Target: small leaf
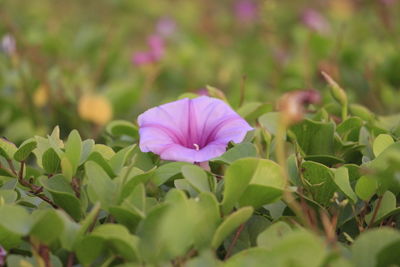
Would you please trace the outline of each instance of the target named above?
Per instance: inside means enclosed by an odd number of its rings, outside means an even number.
[[[17,161],[24,161],[37,146],[37,143],[34,137],[23,142],[15,153],[14,155],[14,159]]]
[[[103,208],[107,209],[107,207],[113,203],[116,198],[115,193],[117,188],[115,184],[113,183],[111,179],[101,167],[97,164],[90,161],[85,164],[85,168],[87,179],[88,189],[87,187],[89,199],[93,202],[101,201],[100,202]]]
[[[376,179],[373,178],[368,176],[361,176],[358,180],[355,187],[355,191],[358,197],[363,200],[367,201],[375,194],[378,187],[378,183],[377,183]]]
[[[0,156],[2,156],[8,160],[14,159],[12,158],[17,150],[17,147],[11,142],[6,139],[1,137],[0,140]]]
[[[9,190],[1,189],[0,192],[0,203],[4,202],[2,203],[10,204],[14,203],[17,200],[18,196],[16,191],[14,190]],[[0,205],[1,207],[1,204]]]
[[[388,147],[392,144],[394,143],[394,141],[392,137],[390,135],[386,134],[381,134],[377,136],[373,143],[373,152],[375,156],[376,157],[377,157]]]
[[[135,139],[139,138],[138,137],[138,128],[132,123],[128,121],[122,120],[114,120],[107,125],[106,128],[107,133],[108,133],[113,136],[129,136]]]
[[[357,196],[354,192],[350,185],[348,169],[345,167],[340,167],[334,171],[334,181],[338,187],[347,197],[347,198],[351,200],[354,205],[357,201]]]
[[[215,162],[221,162],[226,164],[230,164],[239,159],[247,157],[256,157],[256,154],[257,155],[255,146],[251,143],[244,142],[236,145],[219,157],[213,159],[212,161]]]
[[[67,180],[71,182],[72,181],[72,177],[74,173],[73,167],[70,161],[67,157],[63,157],[61,161],[61,169],[62,173]]]
[[[74,175],[79,164],[82,151],[82,141],[80,136],[77,130],[74,130],[69,134],[67,142],[65,146],[65,155],[69,162],[71,167],[72,175],[70,176]]]
[[[303,176],[307,187],[310,191],[315,201],[325,206],[329,204],[329,202],[337,188],[333,180],[333,172],[327,167],[321,164],[315,162],[309,161],[305,161],[301,166],[303,172]]]
[[[257,208],[265,204],[271,203],[279,199],[282,194],[284,183],[282,171],[279,165],[269,160],[253,158],[246,158],[235,161],[226,169],[224,181],[225,181],[224,196],[222,203],[222,210],[226,215],[239,200],[240,206],[251,205]]]
[[[191,165],[191,164],[184,162],[171,162],[173,163],[168,163],[161,166],[155,170],[154,177],[152,178],[152,182],[157,186],[159,186],[165,183],[171,178],[181,173],[181,167],[187,165]]]
[[[45,151],[42,157],[42,163],[43,167],[47,173],[54,174],[52,173],[57,173],[60,167],[60,159],[58,155],[54,150],[53,148],[49,148],[49,149]]]
[[[32,226],[32,222],[28,212],[24,208],[20,206],[8,205],[2,205],[0,208],[0,226],[17,235],[24,236],[28,234]]]
[[[282,239],[289,233],[293,231],[287,223],[279,221],[270,226],[257,237],[257,245],[261,247],[269,248],[273,248],[276,244],[278,242]]]
[[[55,203],[61,207],[72,217],[76,220],[80,220],[82,213],[80,200],[75,196],[70,184],[68,184],[67,180],[61,175],[56,175],[50,178],[48,178],[42,175],[39,179],[40,184],[48,191],[50,192]]]
[[[369,230],[361,234],[355,241],[351,247],[352,255],[353,253],[352,260],[355,266],[371,267],[375,267],[377,262],[377,257],[380,251],[389,245],[400,240],[400,233],[393,229],[384,227],[382,228]]]
[[[32,213],[33,225],[31,230],[30,235],[35,237],[41,242],[47,245],[51,244],[54,241],[59,238],[61,234],[64,229],[64,224],[63,220],[56,211],[51,209],[45,210],[37,210]]]
[[[212,242],[212,248],[217,249],[224,240],[238,227],[249,219],[253,212],[253,208],[251,207],[244,207],[226,217],[219,227],[217,229],[214,235]]]
[[[392,212],[396,210],[396,197],[392,192],[388,191],[384,193],[380,202],[379,209],[377,210],[375,218],[373,223],[376,224],[382,221],[387,215],[392,214]],[[373,206],[373,208],[371,212],[365,216],[365,221],[366,221],[368,225],[371,221],[373,215],[377,206],[379,200],[380,199],[376,200]]]
[[[194,187],[197,192],[210,192],[210,186],[209,184],[207,175],[203,169],[195,165],[186,165],[182,167],[182,173],[183,175],[190,184]]]

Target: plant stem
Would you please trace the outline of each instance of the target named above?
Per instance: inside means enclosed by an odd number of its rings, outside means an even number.
[[[371,219],[368,225],[367,224],[367,229],[371,226],[372,226],[375,221],[379,208],[380,208],[383,197],[384,196],[380,196],[377,202],[377,204],[373,212],[373,214]]]
[[[245,224],[241,224],[237,230],[235,235],[228,249],[224,259],[226,260],[227,259],[231,256],[233,249],[236,244],[239,237],[241,233],[244,229]]]
[[[285,147],[285,136],[288,125],[288,120],[285,115],[281,113],[277,132],[276,137],[276,156],[278,164],[281,166],[284,180],[283,200],[292,210],[301,221],[303,225],[308,226],[306,227],[311,228],[310,222],[308,221],[306,217],[302,211],[301,206],[297,202],[288,188],[289,184],[289,176],[287,170],[286,158]]]

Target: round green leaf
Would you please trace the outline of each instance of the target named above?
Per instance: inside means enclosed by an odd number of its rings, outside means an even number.
[[[394,143],[394,141],[392,137],[390,135],[386,134],[381,134],[377,136],[373,143],[373,152],[376,158],[380,154],[388,147],[392,144]]]

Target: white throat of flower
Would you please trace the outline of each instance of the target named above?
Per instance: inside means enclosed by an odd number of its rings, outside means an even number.
[[[193,146],[194,146],[196,151],[199,151],[200,149],[199,145],[197,144],[193,144]]]

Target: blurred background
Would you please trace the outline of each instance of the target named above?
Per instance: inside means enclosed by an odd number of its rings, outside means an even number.
[[[315,88],[327,96],[326,83],[319,73],[323,70],[330,74],[348,93],[352,102],[360,103],[379,114],[390,114],[400,111],[400,0],[312,0],[308,1],[256,0],[219,1],[207,0],[84,0],[34,0],[3,0],[0,4],[0,134],[17,143],[36,134],[47,134],[55,125],[59,125],[64,135],[72,129],[78,129],[83,137],[98,137],[107,123],[113,119],[124,119],[134,122],[139,114],[149,107],[174,99],[187,92],[202,94],[208,84],[223,91],[234,107],[240,106],[242,88],[246,101],[274,103],[282,93],[293,90]]]

